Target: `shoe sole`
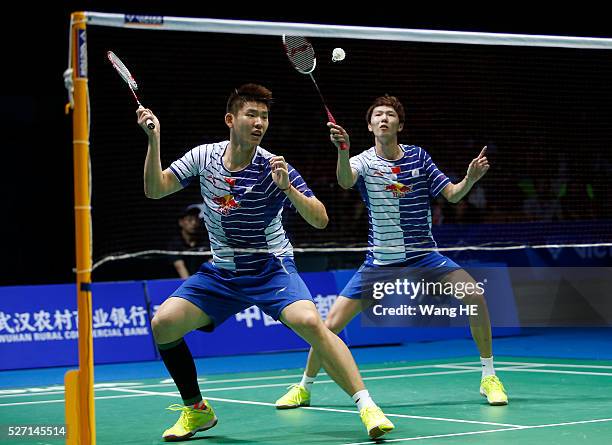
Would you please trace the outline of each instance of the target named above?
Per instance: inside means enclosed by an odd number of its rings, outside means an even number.
[[[208,430],[214,427],[218,422],[218,418],[215,417],[212,421],[197,429],[183,436],[173,436],[163,437],[163,441],[170,442],[183,441],[195,435],[196,433]]]
[[[480,393],[483,397],[487,398],[487,402],[492,406],[503,406],[508,405],[508,400],[502,401],[489,401],[488,398],[485,393],[481,391]]]
[[[309,407],[310,405],[310,403],[302,403],[304,404],[296,405],[278,405],[277,404],[276,409],[282,410],[293,409],[301,407]]]
[[[376,439],[381,437],[387,433],[393,430],[395,428],[392,428],[377,426],[368,432],[370,438],[372,439]]]

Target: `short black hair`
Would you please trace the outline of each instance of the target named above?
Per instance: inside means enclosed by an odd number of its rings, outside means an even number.
[[[404,108],[402,104],[397,97],[386,94],[383,96],[377,97],[373,102],[367,111],[366,116],[366,120],[369,125],[371,122],[371,118],[374,108],[381,106],[387,106],[391,107],[397,112],[400,124],[404,123],[405,119],[405,113]]]
[[[272,92],[262,85],[252,83],[248,83],[236,88],[229,96],[226,107],[226,112],[236,115],[243,105],[248,102],[256,102],[265,104],[269,111],[273,101]]]

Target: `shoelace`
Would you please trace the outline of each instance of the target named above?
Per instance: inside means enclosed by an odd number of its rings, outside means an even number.
[[[192,412],[200,411],[204,412],[206,410],[197,410],[190,406],[186,406],[178,404],[173,404],[166,408],[167,410],[174,411],[182,411],[179,420],[183,426],[187,429],[188,426],[189,416]]]
[[[180,422],[181,425],[186,431],[188,427],[188,419],[189,421],[188,415],[192,408],[178,404],[173,404],[166,408],[167,410],[174,411],[181,411],[181,414],[177,422]]]
[[[505,389],[503,385],[497,376],[489,376],[484,378],[484,384],[488,384],[499,387],[501,390],[505,392]]]
[[[165,409],[172,411],[188,411],[192,409],[191,407],[186,406],[178,404],[173,404],[168,407]]]

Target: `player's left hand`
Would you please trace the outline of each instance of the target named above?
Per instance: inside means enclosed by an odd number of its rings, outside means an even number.
[[[481,151],[477,158],[473,159],[469,165],[467,172],[467,178],[471,183],[475,183],[484,176],[490,167],[486,156],[485,156],[487,148],[486,145]]]
[[[288,167],[286,162],[282,156],[275,156],[271,158],[270,157],[269,161],[272,171],[272,178],[277,187],[284,190],[289,188],[290,186],[288,170]]]

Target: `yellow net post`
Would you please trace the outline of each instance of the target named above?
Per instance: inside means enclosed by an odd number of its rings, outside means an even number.
[[[74,12],[71,17],[71,55],[72,78],[74,89],[73,116],[73,150],[76,242],[76,267],[77,285],[79,369],[68,371],[65,376],[65,412],[68,429],[67,445],[95,445],[95,423],[93,377],[92,301],[91,296],[91,270],[92,266],[91,243],[90,173],[89,168],[89,125],[86,30],[86,15],[82,12]]]

